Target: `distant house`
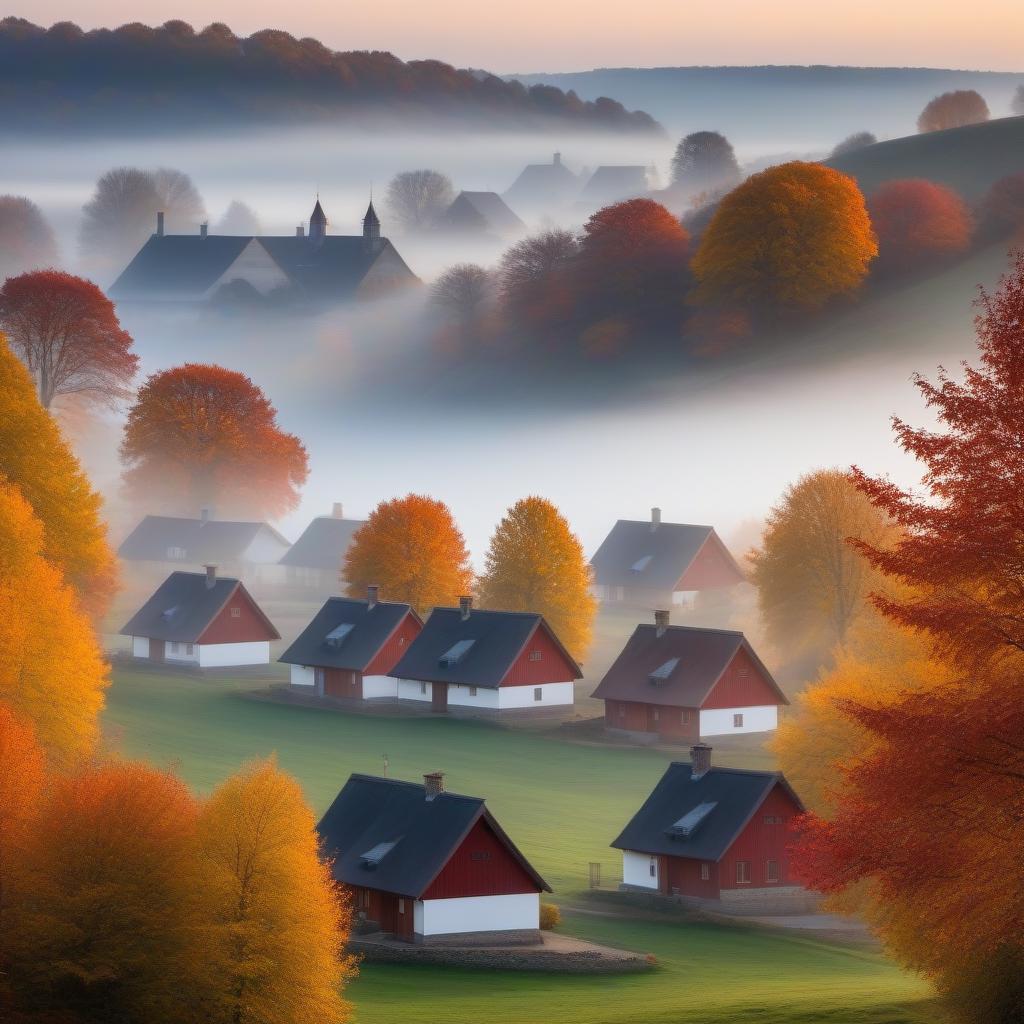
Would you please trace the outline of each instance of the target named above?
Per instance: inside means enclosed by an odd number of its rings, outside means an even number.
[[[812,896],[791,878],[789,848],[794,839],[793,821],[805,808],[781,773],[712,767],[710,746],[697,745],[692,748],[692,763],[671,763],[656,787],[611,846],[623,854],[623,889],[650,892],[692,903],[769,910],[784,904],[808,903]]]
[[[213,301],[263,300],[283,304],[300,301],[316,307],[379,295],[419,283],[391,242],[380,235],[380,222],[371,202],[364,217],[361,236],[330,236],[327,218],[318,199],[309,222],[309,234],[301,225],[294,236],[213,236],[204,224],[197,235],[166,235],[162,214],[158,214],[157,229],[110,288],[111,299],[121,302],[191,303]]]
[[[583,677],[580,669],[540,614],[473,609],[471,598],[464,597],[459,608],[434,608],[417,638],[390,673],[398,680],[398,698],[431,702],[433,711],[444,712],[451,706],[499,711],[567,706],[574,704],[574,680]]]
[[[551,890],[497,823],[482,799],[444,792],[442,772],[425,775],[423,785],[357,774],[351,776],[317,826],[323,853],[331,861],[334,878],[351,892],[356,917],[366,925],[410,942],[454,944],[461,940],[489,944],[539,942],[540,893]]]
[[[397,696],[398,681],[388,674],[409,648],[422,629],[422,620],[408,604],[380,602],[374,585],[365,601],[336,597],[329,598],[309,624],[278,660],[290,665],[291,685],[307,687],[314,695],[362,700]]]
[[[654,625],[639,625],[592,695],[604,701],[606,728],[652,739],[694,741],[701,737],[773,731],[778,725],[778,708],[790,703],[741,632],[669,625],[668,611],[657,611]]]
[[[205,573],[173,572],[119,632],[131,638],[133,657],[159,663],[194,665],[202,668],[245,666],[269,664],[269,641],[280,639],[276,629],[238,579],[217,576],[216,566],[209,565]]]
[[[442,231],[473,236],[490,236],[500,238],[518,235],[526,231],[526,226],[498,194],[494,192],[472,192],[462,191],[438,220],[437,227]]]
[[[646,196],[650,190],[646,168],[642,166],[609,166],[597,167],[584,186],[579,197],[580,203],[590,207],[598,207],[628,199]]]
[[[725,588],[744,582],[744,573],[712,527],[662,522],[660,509],[652,508],[650,521],[618,520],[591,560],[597,594],[602,601],[654,606],[673,604],[691,604],[699,591]]]
[[[287,582],[325,592],[336,591],[346,554],[356,531],[363,526],[365,521],[344,518],[342,503],[334,503],[332,515],[314,518],[295,542],[280,559],[279,564],[285,568]]]
[[[555,153],[550,163],[527,165],[517,178],[504,194],[504,199],[515,209],[543,210],[563,206],[572,202],[580,192],[581,181],[562,161],[560,153]]]

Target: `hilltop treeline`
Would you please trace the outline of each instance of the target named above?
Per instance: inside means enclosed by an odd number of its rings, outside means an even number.
[[[644,131],[658,130],[657,123],[644,112],[630,112],[611,98],[583,101],[573,92],[545,85],[524,86],[484,72],[460,70],[436,60],[404,61],[384,51],[334,52],[313,38],[297,39],[286,32],[268,29],[240,38],[221,22],[197,31],[183,21],[170,21],[156,28],[134,23],[115,28],[86,31],[66,21],[46,29],[18,17],[0,20],[0,114],[9,129],[95,128],[116,120],[118,127],[196,128],[233,121],[241,125],[324,118],[432,116],[534,127],[550,121],[587,128]]]

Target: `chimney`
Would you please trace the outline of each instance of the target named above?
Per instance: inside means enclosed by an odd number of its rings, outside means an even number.
[[[200,225],[200,237],[204,239],[208,237],[208,223],[205,222]]]
[[[670,613],[668,610],[656,610],[655,614],[656,636],[659,638],[663,636],[667,630],[669,625]]]
[[[426,800],[430,801],[444,792],[444,772],[430,772],[423,775]]]
[[[462,620],[467,620],[470,616],[473,600],[471,596],[462,596],[459,600],[459,607]]]
[[[712,764],[711,758],[712,754],[712,747],[704,744],[698,743],[691,748],[691,759],[692,765],[691,780],[695,781],[701,778],[711,770]]]
[[[213,564],[205,564],[206,576],[206,588],[211,589],[215,586],[217,579],[217,565]]]
[[[157,211],[157,221],[156,234],[159,238],[164,236],[164,211]]]
[[[367,596],[368,608],[372,609],[378,604],[379,586],[370,584],[367,588]]]
[[[553,155],[553,159],[552,162],[554,166],[561,166],[561,153],[556,151]]]
[[[305,230],[304,225],[300,224],[296,226],[295,235],[297,238],[301,238],[305,237]]]
[[[343,510],[343,504],[340,502],[334,502],[332,508],[332,517],[335,519],[344,519]]]
[[[207,506],[202,506],[199,511],[199,517],[201,522],[205,523],[209,521],[211,517],[210,513],[211,509]]]
[[[653,532],[661,523],[661,509],[657,507],[652,507],[651,512],[651,528]]]

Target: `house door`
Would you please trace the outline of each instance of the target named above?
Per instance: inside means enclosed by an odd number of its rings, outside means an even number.
[[[646,725],[646,731],[652,733],[658,733],[661,727],[660,720],[660,709],[647,704],[646,711],[647,720]]]
[[[162,663],[165,659],[165,640],[149,639],[149,660]]]
[[[397,902],[396,925],[394,934],[398,938],[410,942],[414,940],[414,901],[408,898],[398,897]]]
[[[362,699],[361,673],[338,669],[325,669],[325,692],[327,696],[355,699]]]
[[[439,683],[435,682],[431,684],[431,711],[437,713],[445,713],[448,709],[448,687],[446,683]]]

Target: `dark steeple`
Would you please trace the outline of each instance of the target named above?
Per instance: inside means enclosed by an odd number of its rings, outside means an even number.
[[[375,210],[371,199],[365,215],[363,219],[363,238],[368,244],[375,245],[380,239],[380,222]]]
[[[309,239],[314,244],[321,244],[326,237],[328,221],[318,197],[315,206],[310,218],[309,225]]]

